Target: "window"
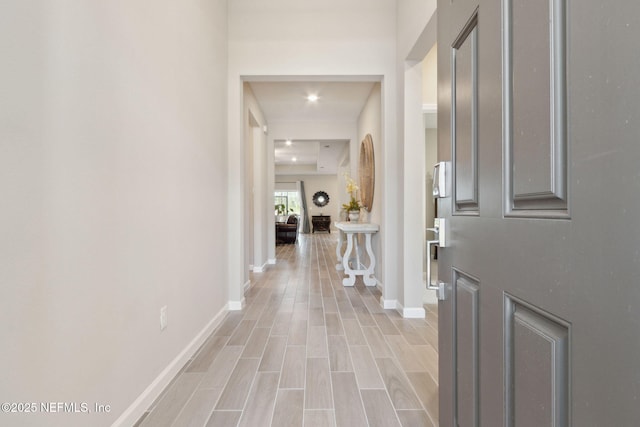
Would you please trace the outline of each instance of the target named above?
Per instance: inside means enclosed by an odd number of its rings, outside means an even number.
[[[300,215],[301,211],[300,200],[299,195],[297,191],[275,191],[274,196],[274,204],[277,210],[277,206],[284,205],[284,214],[293,214]]]

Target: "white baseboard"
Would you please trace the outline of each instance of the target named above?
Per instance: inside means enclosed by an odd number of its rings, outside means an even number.
[[[276,263],[276,259],[274,258],[272,259],[270,259],[266,262],[271,265],[275,265]]]
[[[380,298],[380,304],[383,309],[388,309],[395,310],[405,318],[420,318],[424,319],[426,316],[426,310],[422,307],[406,308],[397,300],[385,300],[382,295]],[[380,281],[377,281],[376,287],[384,294],[383,290],[384,286]]]
[[[399,302],[397,310],[401,314],[403,318],[417,318],[424,319],[426,316],[426,312],[423,307],[407,308],[403,307]]]
[[[228,304],[228,310],[231,311],[239,311],[245,308],[246,302],[245,298],[244,297],[239,301],[229,301]]]
[[[397,300],[386,300],[382,297],[380,297],[380,303],[383,309],[397,309],[398,305],[398,304]]]
[[[246,293],[251,287],[251,282],[249,279],[243,286],[243,293]]]
[[[160,395],[173,379],[213,332],[219,326],[227,312],[227,307],[223,307],[213,318],[180,353],[152,382],[140,395],[122,414],[112,425],[112,427],[128,427],[134,425]]]
[[[437,113],[437,104],[430,104],[426,103],[422,105],[422,112],[425,113]]]
[[[261,273],[265,271],[267,264],[268,263],[265,263],[261,266],[253,266],[252,271],[255,273]]]

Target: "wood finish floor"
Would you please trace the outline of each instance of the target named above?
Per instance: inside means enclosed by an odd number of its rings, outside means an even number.
[[[273,427],[293,426],[316,427],[327,426],[434,427],[438,425],[437,307],[427,306],[427,319],[403,319],[395,310],[383,310],[379,304],[380,292],[375,288],[366,288],[359,278],[353,288],[342,287],[342,274],[335,269],[335,234],[300,235],[297,245],[277,246],[277,264],[260,273],[252,274],[252,287],[246,294],[247,307],[241,312],[230,312],[193,358],[136,425],[141,426]]]

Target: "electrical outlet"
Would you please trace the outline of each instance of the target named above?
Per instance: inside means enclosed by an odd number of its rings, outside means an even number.
[[[161,330],[163,330],[167,328],[168,323],[167,310],[167,306],[163,306],[160,310],[160,326]]]

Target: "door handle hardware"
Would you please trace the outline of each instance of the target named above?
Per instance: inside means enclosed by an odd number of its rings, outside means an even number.
[[[427,240],[427,290],[436,290],[436,295],[438,300],[442,301],[446,300],[446,283],[439,280],[437,281],[432,281],[431,264],[431,250],[432,246],[438,245],[441,240]]]

